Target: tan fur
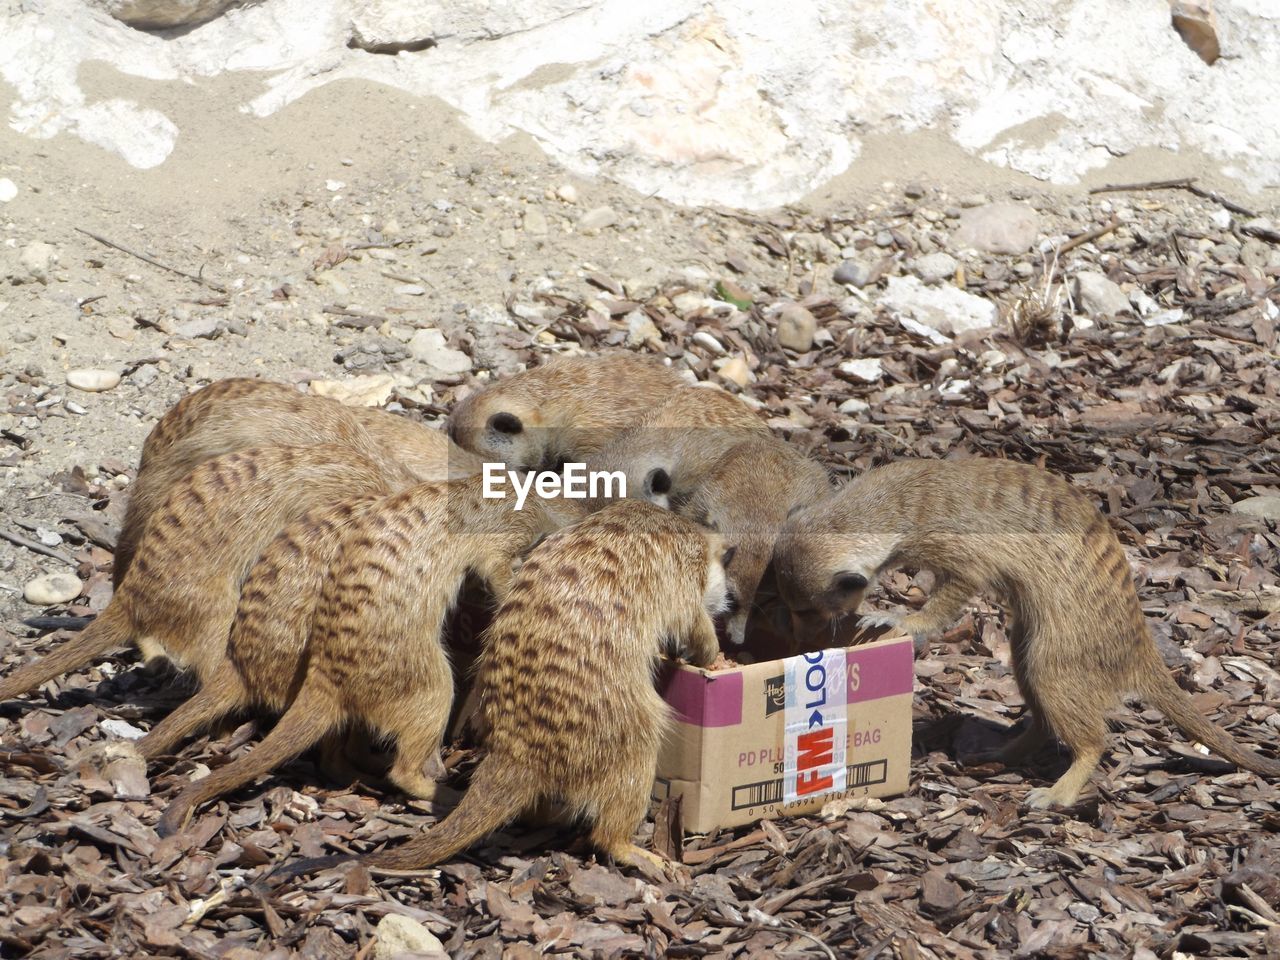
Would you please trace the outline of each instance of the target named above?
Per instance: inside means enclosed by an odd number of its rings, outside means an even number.
[[[279,714],[293,701],[301,680],[315,609],[332,568],[338,563],[346,534],[365,512],[384,500],[375,494],[352,497],[314,508],[279,532],[262,552],[244,582],[231,628],[226,657],[204,681],[197,693],[157,724],[143,740],[143,746],[151,756],[166,753],[183,740],[232,713],[255,708]]]
[[[681,502],[694,492],[717,461],[736,445],[746,440],[771,434],[763,420],[742,401],[718,388],[701,386],[684,386],[669,394],[668,398],[636,426],[627,430],[586,461],[589,470],[617,471],[625,476],[628,496],[645,499],[664,507]]]
[[[480,460],[450,442],[444,434],[382,410],[346,406],[332,399],[302,394],[286,384],[242,378],[220,380],[180,400],[161,418],[145,441],[138,476],[131,486],[124,524],[116,547],[113,575],[117,587],[123,580],[149,516],[158,508],[173,486],[199,464],[214,457],[254,446],[299,446],[315,443],[343,443],[376,461],[399,460],[420,482],[479,473]]]
[[[832,492],[826,467],[802,454],[795,447],[770,435],[750,438],[735,445],[702,474],[699,485],[689,497],[672,505],[678,513],[719,531],[736,549],[726,571],[739,605],[726,623],[729,641],[738,647],[745,642],[746,624],[755,606],[756,594],[773,553],[775,540],[790,509],[820,500]]]
[[[18,695],[117,646],[133,641],[148,659],[163,655],[180,667],[192,670],[202,683],[212,679],[225,659],[229,631],[236,611],[241,586],[258,557],[279,530],[311,507],[363,492],[387,494],[412,482],[408,474],[391,465],[379,465],[344,445],[315,445],[304,447],[252,448],[208,460],[176,484],[151,518],[132,565],[105,611],[83,633],[55,652],[17,670],[0,684],[0,699]],[[154,756],[160,739],[138,744],[144,756]]]
[[[283,633],[271,621],[280,615],[271,602],[260,605],[247,593],[233,638],[232,658],[239,668],[240,700],[250,697],[277,708],[293,700],[279,723],[254,751],[185,789],[165,812],[160,825],[166,833],[180,828],[197,805],[272,771],[340,727],[357,722],[397,740],[397,757],[389,779],[410,795],[430,799],[437,786],[423,775],[423,766],[438,755],[452,702],[453,677],[440,635],[468,572],[478,575],[500,599],[510,589],[513,561],[537,539],[580,511],[566,502],[526,501],[523,511],[515,511],[510,501],[483,498],[481,477],[445,483],[422,484],[364,507],[349,519],[336,562],[321,584],[303,664],[297,628]],[[269,678],[271,657],[290,682]],[[293,676],[301,681],[292,697]]]
[[[659,746],[669,729],[669,710],[654,690],[654,670],[668,639],[678,641],[694,663],[708,665],[719,652],[711,617],[723,606],[726,588],[718,559],[723,545],[719,537],[649,503],[626,499],[546,539],[527,559],[488,631],[477,674],[487,751],[458,807],[436,827],[397,848],[364,858],[375,871],[411,870],[445,860],[544,800],[561,802],[568,813],[591,823],[591,841],[599,851],[626,862],[653,857],[632,844],[633,833],[646,814]]]
[[[1034,725],[1004,752],[1010,761],[1031,755],[1054,733],[1073,751],[1074,764],[1051,788],[1033,790],[1028,801],[1034,807],[1072,805],[1101,758],[1106,739],[1106,715],[1127,691],[1134,691],[1165,714],[1182,731],[1243,768],[1272,777],[1280,776],[1280,763],[1248,750],[1199,713],[1163,665],[1145,622],[1124,551],[1104,517],[1090,499],[1061,478],[1034,467],[993,460],[907,461],[871,470],[825,500],[804,508],[788,519],[776,547],[775,566],[779,588],[802,630],[823,629],[827,623],[856,609],[870,583],[887,566],[910,565],[934,571],[939,581],[923,609],[895,621],[900,628],[923,636],[950,625],[975,593],[993,594],[1008,606],[1014,673]]]
[[[497,382],[455,404],[449,418],[449,435],[460,445],[488,461],[504,461],[510,469],[553,469],[564,461],[580,462],[610,442],[622,430],[635,424],[685,382],[674,370],[653,359],[621,351],[596,357],[562,357]]]

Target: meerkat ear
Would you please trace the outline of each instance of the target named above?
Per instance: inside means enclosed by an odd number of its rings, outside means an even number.
[[[836,574],[833,580],[833,586],[836,591],[843,593],[853,593],[866,588],[868,581],[866,577],[860,574],[852,572],[842,572]]]
[[[721,557],[721,566],[726,569],[731,563],[736,554],[737,546],[733,545],[725,549]]]
[[[519,417],[508,412],[499,412],[491,417],[488,422],[489,427],[497,432],[510,435],[520,434],[523,430],[523,424]]]
[[[651,494],[664,495],[670,493],[671,487],[671,479],[669,474],[664,468],[654,468],[647,476],[645,482],[646,491]]]
[[[804,504],[796,504],[788,510],[786,517],[790,519],[798,513],[804,508]]]

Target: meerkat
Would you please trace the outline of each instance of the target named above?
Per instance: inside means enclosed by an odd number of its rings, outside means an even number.
[[[756,606],[756,593],[772,557],[776,538],[791,508],[825,499],[832,489],[827,469],[789,444],[771,435],[750,438],[735,445],[706,469],[692,493],[672,505],[676,512],[720,532],[735,549],[732,561],[725,567],[738,604],[725,623],[728,641],[736,648],[745,645],[748,620]]]
[[[212,678],[226,654],[229,631],[236,611],[242,584],[260,554],[280,529],[312,507],[362,493],[388,494],[411,484],[413,478],[394,463],[376,463],[345,445],[319,444],[302,447],[251,448],[208,460],[175,485],[149,521],[132,566],[105,610],[78,636],[0,681],[0,700],[22,694],[59,675],[86,664],[111,649],[133,642],[148,661],[162,655],[179,668],[191,670],[200,682]]]
[[[377,461],[398,460],[419,481],[446,479],[479,473],[480,459],[450,442],[445,434],[379,409],[347,406],[332,399],[304,394],[285,384],[244,378],[219,380],[179,401],[159,420],[144,443],[138,475],[131,486],[124,521],[114,554],[113,579],[117,587],[122,583],[150,515],[161,505],[173,485],[200,464],[214,457],[255,446],[300,446],[315,443],[343,443]]]
[[[184,789],[164,813],[159,826],[164,835],[180,829],[198,805],[274,770],[335,730],[355,721],[396,740],[396,757],[388,779],[407,794],[423,799],[433,798],[437,784],[423,775],[424,765],[438,756],[453,699],[453,673],[441,638],[446,619],[469,572],[481,578],[500,601],[511,588],[513,563],[535,540],[580,514],[580,508],[565,501],[529,501],[517,512],[508,501],[484,498],[481,477],[444,483],[422,484],[376,502],[353,518],[341,544],[340,557],[323,582],[306,646],[305,666],[291,705],[271,733],[252,752]],[[252,695],[281,705],[288,696],[287,685],[269,679],[273,657],[282,671],[290,651],[301,662],[294,633],[274,645],[263,642],[279,635],[270,603],[265,607],[266,622],[260,621],[257,602],[244,609],[233,633],[231,658],[239,667],[241,701]],[[266,678],[259,691],[245,690],[245,679]]]
[[[637,425],[623,432],[607,446],[587,459],[587,469],[620,472],[625,478],[627,495],[667,507],[680,503],[694,491],[718,459],[743,440],[772,435],[760,416],[741,400],[718,388],[700,385],[680,387]]]
[[[195,694],[157,724],[139,742],[140,753],[155,757],[170,752],[178,743],[232,713],[256,708],[268,713],[281,714],[295,698],[315,611],[324,583],[340,557],[344,538],[358,518],[384,500],[377,493],[350,497],[312,509],[282,529],[263,550],[242,585],[225,656]],[[336,766],[335,757],[328,757],[331,766]]]
[[[828,623],[854,611],[880,571],[899,563],[931,570],[939,579],[925,606],[908,616],[874,618],[919,636],[938,632],[957,618],[966,602],[979,592],[997,595],[1008,608],[1013,671],[1033,724],[1004,750],[1001,758],[1012,763],[1030,757],[1054,734],[1072,750],[1073,764],[1053,786],[1033,790],[1027,801],[1032,808],[1071,806],[1098,765],[1106,743],[1106,714],[1131,690],[1156,707],[1182,731],[1240,767],[1270,777],[1280,776],[1280,764],[1244,747],[1202,715],[1166,669],[1148,630],[1124,551],[1103,515],[1089,498],[1063,479],[1032,466],[985,459],[953,462],[906,461],[871,470],[822,501],[800,506],[787,520],[776,547],[775,566],[780,591],[801,630],[823,629]]]
[[[501,381],[470,395],[454,406],[448,421],[449,435],[457,444],[491,462],[504,461],[512,470],[550,470],[565,462],[581,462],[611,441],[620,431],[635,424],[686,382],[675,370],[653,359],[622,351],[594,357],[583,356],[558,358]]]
[[[647,812],[659,747],[671,727],[670,711],[654,689],[654,673],[662,652],[674,641],[692,663],[708,666],[719,652],[713,620],[732,601],[723,568],[724,540],[714,533],[647,502],[627,498],[547,537],[527,558],[489,628],[476,673],[486,752],[458,806],[434,828],[398,847],[361,858],[375,874],[417,870],[449,858],[540,803],[557,801],[569,815],[590,823],[590,841],[598,851],[619,861],[661,863],[659,857],[634,845],[633,834]],[[286,876],[331,866],[350,858],[321,858],[289,865]]]

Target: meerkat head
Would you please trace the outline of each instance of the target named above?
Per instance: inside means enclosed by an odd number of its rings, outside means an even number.
[[[826,525],[820,516],[808,517],[806,510],[795,511],[784,525],[775,545],[773,560],[779,594],[790,610],[793,630],[800,637],[834,630],[838,621],[855,612],[891,556],[896,538],[879,532],[835,533],[825,532]]]
[[[526,470],[542,469],[546,467],[548,439],[540,413],[535,405],[521,398],[508,395],[492,395],[487,391],[481,391],[466,398],[455,406],[448,423],[449,436],[458,445],[487,459],[505,463],[509,469]]]
[[[747,622],[754,606],[756,592],[770,560],[774,540],[772,524],[751,505],[734,502],[732,497],[721,498],[716,491],[701,487],[687,503],[681,504],[680,511],[733,543],[723,562],[726,577],[736,601],[734,608],[728,611],[724,627],[729,643],[739,648],[745,644]]]
[[[708,567],[702,605],[713,618],[726,614],[733,615],[738,605],[737,597],[726,573],[726,568],[733,560],[736,550],[735,546],[726,546],[723,537],[715,533],[709,533],[707,537],[708,545]]]

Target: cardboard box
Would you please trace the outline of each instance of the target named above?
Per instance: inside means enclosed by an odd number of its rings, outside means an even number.
[[[681,796],[684,829],[694,833],[751,823],[759,819],[811,813],[837,797],[880,797],[900,794],[908,787],[911,740],[913,653],[911,638],[894,635],[863,644],[714,671],[673,664],[662,676],[662,694],[676,714],[676,724],[659,757],[655,797]]]

